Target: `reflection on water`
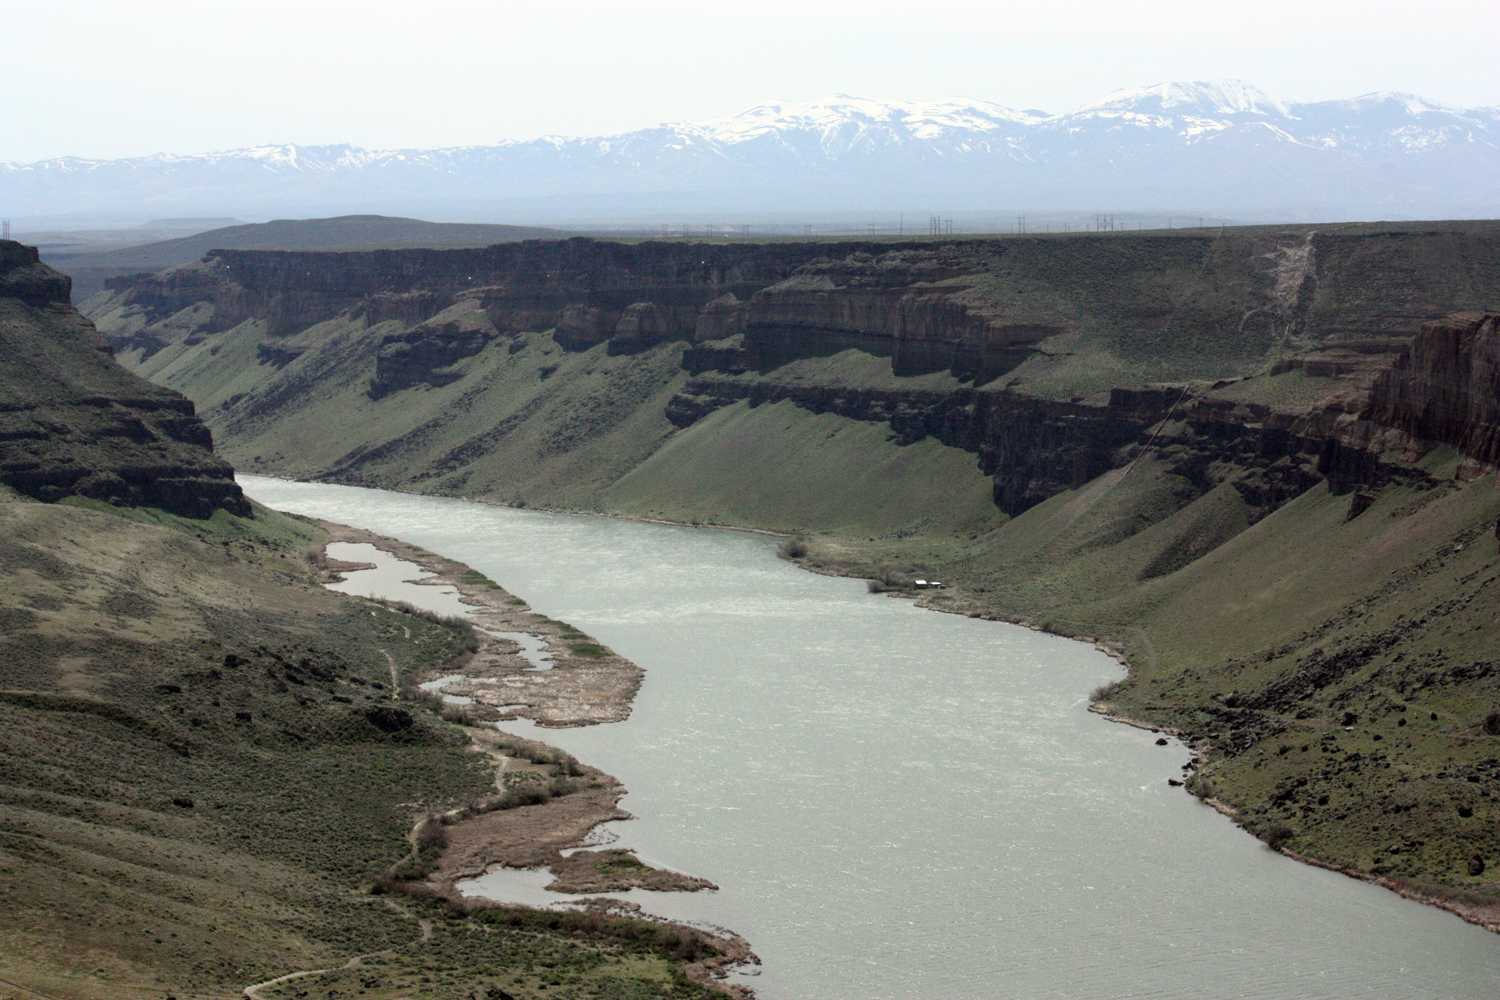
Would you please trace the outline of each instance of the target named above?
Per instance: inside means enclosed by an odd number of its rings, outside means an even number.
[[[647,861],[713,879],[718,893],[628,895],[657,913],[732,927],[750,940],[766,964],[756,987],[763,999],[1074,997],[1463,998],[1500,995],[1500,938],[1385,891],[1275,855],[1167,781],[1187,758],[1180,746],[1156,747],[1153,734],[1107,723],[1086,711],[1086,692],[1118,675],[1118,666],[1089,647],[1012,627],[918,610],[907,603],[867,593],[861,582],[808,575],[774,557],[774,541],[746,534],[513,510],[447,500],[246,477],[245,490],[262,502],[391,534],[465,562],[525,598],[541,613],[573,622],[648,671],[629,722],[533,733],[618,777],[632,790],[622,804],[639,818],[612,828]]]

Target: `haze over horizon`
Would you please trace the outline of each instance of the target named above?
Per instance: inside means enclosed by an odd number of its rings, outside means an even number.
[[[273,144],[350,144],[376,150],[483,145],[550,135],[598,136],[729,115],[759,104],[851,93],[878,100],[933,101],[959,97],[1059,115],[1113,91],[1172,81],[1242,79],[1279,99],[1302,102],[1344,99],[1379,91],[1409,92],[1442,106],[1472,108],[1500,105],[1500,86],[1489,72],[1489,40],[1500,30],[1500,11],[1451,0],[1428,4],[1419,20],[1394,2],[1305,4],[1235,0],[1209,8],[1176,0],[1143,11],[1089,0],[1041,9],[948,0],[913,21],[909,7],[884,0],[853,5],[728,2],[709,8],[672,2],[638,10],[585,1],[540,9],[452,2],[424,6],[420,13],[393,3],[260,3],[249,9],[149,0],[126,7],[89,0],[61,0],[8,13],[7,70],[23,87],[0,137],[0,162],[29,163],[65,156],[112,160],[161,153],[187,155]]]

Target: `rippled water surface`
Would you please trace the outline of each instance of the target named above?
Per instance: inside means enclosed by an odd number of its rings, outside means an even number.
[[[647,861],[710,878],[722,888],[714,894],[629,893],[650,911],[729,926],[749,938],[765,965],[752,984],[764,1000],[1008,998],[1474,998],[1500,995],[1500,939],[1449,915],[1270,852],[1167,781],[1188,757],[1180,746],[1157,747],[1152,734],[1105,722],[1086,711],[1088,691],[1120,674],[1117,665],[1087,646],[1013,627],[918,610],[906,602],[867,594],[862,583],[807,574],[775,558],[775,541],[754,535],[534,512],[376,491],[245,477],[246,491],[268,505],[369,528],[463,561],[527,599],[538,612],[576,624],[647,669],[632,719],[622,724],[543,732],[544,737],[622,779],[632,792],[623,803],[638,818],[615,829]]]

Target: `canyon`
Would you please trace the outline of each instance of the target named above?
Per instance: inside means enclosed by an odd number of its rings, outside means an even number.
[[[228,458],[243,471],[568,510],[759,528],[799,536],[799,561],[815,571],[861,575],[940,610],[1011,620],[1094,641],[1130,665],[1130,679],[1098,696],[1101,711],[1182,734],[1201,752],[1189,788],[1280,849],[1450,906],[1493,926],[1494,798],[1500,791],[1493,657],[1496,341],[1500,227],[1487,223],[1398,223],[969,239],[743,242],[547,240],[469,249],[331,253],[223,250],[166,273],[116,278],[85,306],[128,368],[193,397]],[[911,591],[917,577],[947,581],[944,591]]]
[[[424,862],[414,839],[424,816],[485,801],[497,793],[495,758],[472,751],[468,732],[399,693],[408,682],[447,671],[481,647],[470,625],[323,588],[326,529],[270,510],[244,495],[189,398],[123,370],[95,326],[69,304],[69,279],[38,260],[37,250],[0,240],[0,628],[0,993],[109,999],[180,993],[274,995],[272,981],[304,983],[309,970],[353,968],[359,989],[397,991],[422,983],[423,994],[449,998],[537,991],[565,982],[620,996],[708,995],[682,968],[722,955],[698,932],[642,925],[627,914],[543,925],[502,906],[475,919],[435,897],[389,893]],[[626,711],[632,683],[623,683],[616,711]],[[575,788],[559,775],[558,802]],[[543,959],[548,983],[529,973]],[[536,814],[546,806],[503,803]]]

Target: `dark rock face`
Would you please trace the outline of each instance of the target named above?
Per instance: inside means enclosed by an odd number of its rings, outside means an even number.
[[[923,246],[841,244],[838,259],[828,259],[826,245],[619,244],[581,238],[498,245],[478,250],[424,250],[333,253],[216,250],[200,264],[160,275],[111,279],[107,286],[154,323],[197,303],[212,306],[205,332],[220,331],[256,319],[270,337],[284,338],[342,313],[363,317],[370,326],[395,319],[411,329],[385,337],[371,394],[378,397],[421,383],[438,384],[431,374],[476,351],[488,340],[550,329],[562,347],[578,352],[607,341],[612,354],[632,354],[662,342],[707,340],[744,333],[734,364],[769,368],[793,358],[856,347],[890,359],[898,375],[945,370],[984,382],[1015,367],[1029,355],[1032,344],[1063,329],[1055,324],[1023,321],[964,299],[965,285],[933,283],[982,274],[999,250],[984,246],[939,254]],[[450,330],[449,311],[465,302],[489,322]],[[296,356],[265,343],[262,358],[282,365]],[[121,338],[121,347],[158,348],[135,337]]]
[[[1166,414],[1167,405],[1159,396],[1147,395],[1127,407],[1065,403],[1032,398],[1001,390],[966,389],[951,393],[910,391],[830,389],[721,378],[708,373],[693,379],[670,401],[666,415],[676,426],[685,427],[718,408],[744,399],[755,405],[787,399],[814,413],[830,412],[851,419],[888,423],[904,441],[914,442],[930,436],[947,445],[976,453],[986,474],[993,476],[995,504],[1014,515],[1063,490],[1078,487],[1115,466],[1114,452],[1132,442]]]
[[[152,385],[119,367],[99,332],[68,304],[69,280],[37,262],[36,249],[0,241],[0,481],[21,493],[46,502],[77,495],[120,505],[151,505],[188,517],[209,517],[217,508],[248,516],[251,509],[226,463],[212,455],[210,433],[196,417],[192,403],[178,393]]]
[[[72,279],[39,262],[39,250],[13,241],[0,241],[0,297],[16,299],[29,305],[42,306],[57,303],[67,304],[70,299]]]
[[[1404,356],[1411,316],[1432,316],[1435,296],[1456,304],[1481,294],[1477,286],[1443,290],[1434,277],[1462,257],[1479,277],[1500,273],[1500,239],[1475,234],[1381,233],[1359,235],[1247,232],[1218,237],[1148,235],[1126,239],[1003,239],[922,243],[754,244],[614,243],[581,238],[504,244],[477,250],[344,252],[215,251],[196,267],[116,285],[124,304],[161,318],[188,305],[206,306],[210,331],[255,319],[270,338],[257,346],[262,359],[278,366],[293,362],[303,348],[292,334],[340,314],[404,328],[382,334],[368,393],[377,399],[423,384],[441,386],[462,376],[464,359],[546,329],[565,350],[632,354],[662,343],[682,342],[682,366],[692,377],[666,407],[667,420],[681,428],[732,402],[789,400],[806,409],[889,425],[906,442],[928,437],[974,453],[994,480],[995,503],[1011,515],[1134,460],[1148,444],[1192,497],[1230,482],[1256,519],[1320,482],[1367,499],[1387,481],[1423,475],[1388,458],[1430,440],[1455,443],[1480,463],[1499,461],[1494,315],[1435,325]],[[1177,388],[1120,388],[1066,401],[1029,395],[1024,382],[1080,346],[1120,359],[1143,358],[1175,365]],[[852,349],[888,360],[895,377],[946,372],[967,385],[945,392],[777,380],[775,370],[792,361],[830,356]],[[1246,376],[1297,340],[1314,346],[1277,363],[1271,374],[1294,373],[1332,385],[1328,398],[1287,406],[1240,402],[1197,381],[1202,374]]]
[[[469,299],[403,333],[383,337],[377,357],[375,376],[368,391],[373,399],[422,383],[439,387],[460,377],[457,373],[443,371],[462,359],[476,354],[499,335],[495,327],[475,300]]]
[[[1378,435],[1355,416],[1366,404],[1371,382],[1398,358],[1405,341],[1383,341],[1381,348],[1357,351],[1361,365],[1342,372],[1348,387],[1311,409],[1276,411],[1262,404],[1240,404],[1216,397],[1206,387],[1112,389],[1107,400],[1071,402],[1037,399],[1000,388],[963,389],[952,393],[803,387],[747,378],[742,348],[693,348],[684,353],[684,367],[695,375],[669,403],[667,417],[675,426],[686,427],[719,408],[744,399],[753,405],[785,399],[811,411],[888,424],[907,442],[929,437],[979,455],[982,470],[993,478],[996,506],[1012,515],[1133,460],[1150,441],[1158,457],[1198,495],[1229,480],[1259,518],[1324,480],[1338,493],[1381,486],[1395,478],[1423,478],[1423,473],[1381,460]],[[1283,370],[1297,368],[1299,359],[1292,359]],[[1317,351],[1310,363],[1323,364]]]
[[[1364,419],[1373,424],[1394,429],[1417,442],[1450,444],[1478,463],[1500,466],[1500,312],[1458,314],[1424,325],[1400,359],[1376,385]]]

